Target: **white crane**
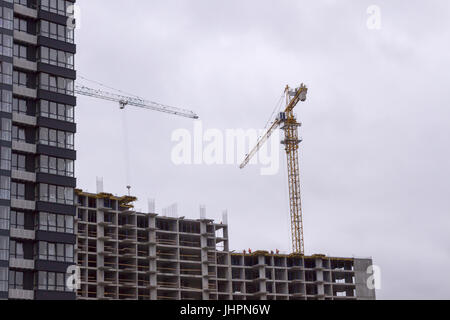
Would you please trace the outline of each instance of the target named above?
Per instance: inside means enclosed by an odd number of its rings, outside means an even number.
[[[192,111],[175,107],[169,106],[154,102],[143,99],[143,98],[121,95],[97,89],[95,89],[82,85],[75,85],[75,93],[81,95],[87,96],[110,101],[117,102],[120,104],[121,109],[123,109],[128,105],[130,105],[155,111],[166,113],[183,117],[194,119],[199,119],[198,115]]]
[[[75,84],[75,94],[96,98],[119,103],[121,109],[124,109],[128,105],[146,109],[165,113],[192,119],[199,119],[198,115],[192,111],[175,107],[165,105],[138,97],[129,95],[112,93],[107,91],[91,88],[84,85]],[[128,148],[128,144],[126,130],[126,121],[124,117],[124,141],[126,150]],[[128,169],[129,167],[128,151],[124,152]],[[105,87],[104,84],[81,77],[82,79],[94,82]],[[129,195],[131,187],[129,184],[127,187]],[[130,180],[130,175],[128,171],[127,176],[127,180]],[[122,92],[122,91],[115,89],[114,90]]]

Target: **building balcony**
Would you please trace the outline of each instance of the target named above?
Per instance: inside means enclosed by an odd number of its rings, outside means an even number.
[[[109,221],[102,221],[98,222],[99,225],[105,227],[109,227],[113,226],[113,222]]]
[[[26,86],[13,85],[13,91],[14,95],[20,96],[31,99],[37,99],[37,91],[38,90],[25,87]]]
[[[14,111],[13,116],[13,123],[21,124],[24,125],[34,127],[37,125],[37,118],[32,116],[30,116],[23,114],[15,113]]]
[[[129,229],[131,230],[136,229],[135,225],[131,224],[120,224],[118,227],[122,229]]]
[[[31,182],[35,183],[36,181],[36,174],[31,172],[20,171],[16,170],[12,170],[11,175],[11,177],[12,179],[26,182]]]
[[[99,211],[108,212],[114,211],[112,208],[104,206],[105,205],[100,205],[98,208]]]
[[[12,143],[12,147],[13,151],[17,151],[21,152],[26,153],[36,154],[36,145],[34,144],[24,143],[26,142],[13,141]]]
[[[37,46],[37,36],[24,32],[14,30],[14,40],[15,40],[29,44],[36,46]]]
[[[131,209],[127,210],[125,210],[120,212],[121,215],[135,215],[136,213],[136,211]]]
[[[11,208],[20,209],[24,210],[35,211],[36,209],[36,205],[35,201],[22,200],[16,199],[11,199]]]
[[[10,258],[10,268],[20,269],[25,270],[34,270],[35,266],[35,264],[34,260]]]
[[[34,291],[30,290],[11,289],[9,289],[9,299],[24,300],[34,300]]]
[[[14,56],[13,63],[14,67],[18,69],[21,69],[26,71],[37,72],[37,63],[32,61],[15,57]]]
[[[30,8],[26,6],[18,4],[14,4],[14,13],[22,16],[34,19],[37,19],[38,16],[37,11],[36,9]]]
[[[113,236],[109,234],[104,234],[106,235],[100,235],[98,236],[98,240],[103,241],[112,241],[114,240]]]
[[[10,233],[10,237],[12,238],[28,240],[35,240],[35,231],[33,230],[27,230],[21,229],[11,228]]]
[[[133,237],[123,237],[119,236],[119,242],[129,244],[137,244],[137,239]]]

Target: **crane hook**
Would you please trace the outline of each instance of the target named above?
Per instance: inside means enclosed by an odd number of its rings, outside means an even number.
[[[129,102],[125,100],[121,100],[123,101],[119,101],[120,107],[121,110],[125,109],[126,105],[128,105]]]

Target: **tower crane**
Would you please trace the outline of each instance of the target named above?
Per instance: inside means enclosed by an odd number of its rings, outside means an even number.
[[[174,115],[194,119],[199,119],[198,115],[192,111],[175,107],[170,106],[161,104],[156,102],[146,100],[142,98],[134,96],[128,96],[120,94],[111,93],[103,90],[95,89],[88,87],[84,85],[80,85],[76,84],[74,90],[75,94],[96,98],[114,102],[118,102],[122,111],[128,105]],[[127,187],[129,195],[130,193],[131,185],[130,187],[129,184]],[[128,141],[125,141],[126,146]]]
[[[117,94],[105,91],[91,88],[86,86],[77,84],[75,87],[75,93],[81,95],[120,103],[120,108],[123,109],[128,105],[147,109],[179,116],[194,119],[199,119],[198,115],[192,111],[170,106],[165,105],[158,103],[146,100],[138,97],[134,97],[122,95]]]
[[[241,169],[245,168],[250,161],[257,153],[277,128],[281,127],[284,132],[284,139],[281,143],[285,145],[285,149],[287,156],[288,177],[290,210],[290,215],[293,253],[304,255],[304,246],[303,223],[301,199],[300,174],[299,169],[298,153],[299,145],[302,140],[299,138],[298,129],[301,125],[297,120],[294,109],[300,101],[305,102],[308,90],[304,83],[298,88],[292,89],[287,86],[285,90],[286,102],[286,107],[284,112],[280,113],[266,133],[260,138],[256,145],[246,157],[240,167]]]

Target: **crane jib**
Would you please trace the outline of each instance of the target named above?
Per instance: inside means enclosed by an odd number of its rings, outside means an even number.
[[[81,95],[115,102],[119,103],[122,109],[129,105],[156,111],[194,119],[199,119],[198,115],[192,111],[170,106],[164,105],[156,102],[148,101],[138,97],[130,97],[87,87],[85,86],[76,85],[75,89],[75,93]]]

